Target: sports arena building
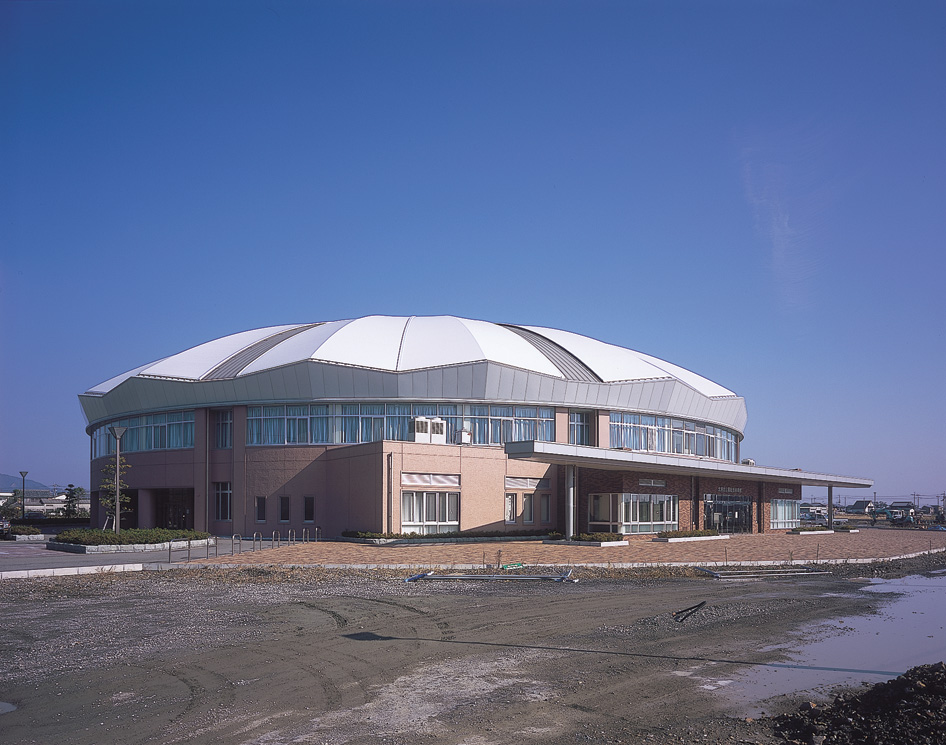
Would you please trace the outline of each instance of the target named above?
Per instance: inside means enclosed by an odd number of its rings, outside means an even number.
[[[116,457],[111,425],[126,427],[120,450],[131,467],[125,477],[133,507],[122,523],[131,527],[188,527],[223,535],[313,534],[316,527],[328,538],[347,530],[423,534],[473,530],[649,533],[714,527],[729,532],[764,532],[797,526],[802,485],[849,488],[869,488],[872,480],[760,466],[739,457],[747,413],[744,399],[706,378],[659,359],[567,331],[456,318],[371,316],[358,319],[263,328],[217,339],[119,375],[79,395],[90,434],[93,525],[105,522],[97,501],[103,468]]]

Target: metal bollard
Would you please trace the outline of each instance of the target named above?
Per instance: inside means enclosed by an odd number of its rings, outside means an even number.
[[[259,542],[259,549],[262,550],[262,537],[261,532],[255,532],[253,535],[253,550],[256,551],[257,539]]]
[[[242,539],[238,534],[233,534],[231,538],[231,556],[235,555],[234,554],[234,547],[236,543],[240,543],[240,553],[242,553]]]

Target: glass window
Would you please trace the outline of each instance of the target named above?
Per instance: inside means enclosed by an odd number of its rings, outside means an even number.
[[[309,434],[308,430],[309,420],[309,406],[288,406],[286,409],[286,443],[291,444],[308,444],[309,440]]]
[[[532,494],[523,494],[522,498],[523,520],[524,523],[534,523],[533,503],[534,495]]]
[[[289,522],[290,518],[290,510],[291,498],[288,496],[280,496],[280,507],[279,518],[280,522]]]
[[[304,507],[303,522],[310,523],[314,522],[315,512],[315,500],[314,496],[304,496]]]
[[[800,526],[800,501],[791,499],[772,499],[771,506],[770,527],[773,529],[788,529]]]
[[[232,410],[219,410],[214,412],[215,422],[215,437],[214,444],[216,449],[232,449]]]
[[[591,412],[583,411],[574,411],[569,413],[569,443],[579,445],[591,445]]]
[[[505,496],[505,522],[509,524],[517,522],[517,495],[513,493],[507,493]]]
[[[258,496],[255,498],[256,516],[256,522],[262,523],[266,521],[266,497],[262,496]]]
[[[459,492],[424,492],[404,491],[401,500],[401,532],[406,533],[431,534],[459,532]]]
[[[547,524],[551,522],[551,494],[542,494],[540,497],[540,518],[542,523]]]
[[[634,494],[591,494],[589,501],[589,528],[594,531],[613,532],[625,534],[638,533],[653,533],[678,529],[678,497],[674,495]]]
[[[232,521],[232,516],[231,508],[232,506],[232,499],[231,486],[230,482],[214,482],[215,508],[215,520],[220,521]]]

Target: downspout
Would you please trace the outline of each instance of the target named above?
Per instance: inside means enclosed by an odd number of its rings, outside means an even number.
[[[698,531],[700,528],[699,501],[698,496],[698,481],[696,475],[691,475],[691,528]]]
[[[210,461],[211,450],[210,447],[210,410],[205,408],[204,412],[205,440],[205,451],[204,455],[205,469],[205,530],[209,533],[210,521]],[[234,498],[231,492],[231,502]]]
[[[565,482],[566,480],[566,499],[565,522],[565,539],[569,541],[574,534],[575,485],[575,466],[571,465],[566,465]]]
[[[390,535],[394,533],[393,522],[393,453],[389,452],[387,455],[387,531]]]

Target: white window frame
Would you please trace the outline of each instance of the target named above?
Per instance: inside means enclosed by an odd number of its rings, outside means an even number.
[[[535,524],[534,501],[534,493],[524,493],[522,496],[522,506],[523,524]]]
[[[518,515],[517,506],[517,493],[505,493],[504,510],[504,520],[506,524],[516,524]]]
[[[267,501],[265,496],[257,496],[255,499],[255,523],[265,523],[266,521]],[[262,505],[262,520],[260,517],[260,508]]]
[[[401,533],[433,534],[459,532],[460,528],[460,491],[428,491],[418,489],[401,491]]]
[[[214,482],[215,506],[215,521],[222,522],[232,522],[232,490],[230,482]]]

